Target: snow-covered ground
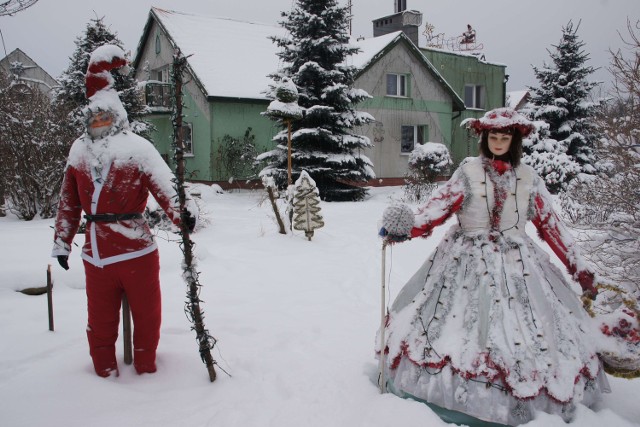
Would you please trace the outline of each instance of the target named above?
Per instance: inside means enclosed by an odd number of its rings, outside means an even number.
[[[86,314],[83,268],[76,246],[70,259],[71,270],[64,272],[50,256],[53,220],[20,221],[11,215],[0,219],[0,263],[0,425],[8,427],[31,426],[170,426],[273,427],[446,426],[426,405],[387,394],[381,395],[376,384],[375,334],[380,322],[381,243],[376,234],[383,209],[402,194],[400,188],[373,188],[370,199],[357,203],[322,203],[325,225],[309,243],[302,232],[286,236],[278,234],[269,203],[260,203],[263,193],[246,191],[217,194],[209,187],[202,187],[203,211],[211,222],[195,234],[206,326],[219,341],[213,356],[231,376],[218,369],[218,379],[211,384],[184,311],[186,287],[181,278],[181,253],[173,235],[159,232],[163,302],[163,317],[157,374],[137,376],[132,366],[125,366],[119,341],[120,377],[104,379],[94,375],[85,336]],[[573,425],[618,427],[640,425],[640,380],[610,379],[613,391],[596,411],[580,407]],[[445,224],[428,240],[418,239],[387,250],[389,296],[391,300],[430,252],[447,228]],[[55,332],[48,331],[47,296],[26,296],[16,290],[44,285],[49,262],[53,270]],[[540,414],[528,426],[566,426],[560,417]],[[85,236],[79,235],[75,243],[81,245]]]

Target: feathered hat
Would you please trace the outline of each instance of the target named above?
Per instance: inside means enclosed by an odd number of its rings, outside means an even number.
[[[512,108],[505,107],[491,110],[486,113],[483,117],[478,119],[472,118],[464,120],[460,125],[474,131],[479,135],[484,131],[497,131],[513,129],[518,129],[522,135],[523,138],[529,135],[534,129],[534,125],[532,122]]]

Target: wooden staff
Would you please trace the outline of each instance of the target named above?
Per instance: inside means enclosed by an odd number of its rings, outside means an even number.
[[[198,273],[193,262],[193,249],[194,243],[190,238],[190,231],[185,221],[181,219],[180,228],[182,249],[184,256],[184,272],[183,276],[187,282],[188,288],[188,299],[187,304],[188,314],[193,325],[192,329],[196,332],[196,338],[198,342],[200,355],[207,368],[211,383],[216,379],[215,362],[210,352],[216,342],[204,325],[204,317],[199,296],[200,285],[198,281]],[[185,172],[184,145],[182,130],[182,97],[183,75],[187,62],[186,58],[177,50],[173,62],[173,74],[175,101],[175,107],[173,121],[176,164],[176,184],[181,215],[185,213],[186,209]]]

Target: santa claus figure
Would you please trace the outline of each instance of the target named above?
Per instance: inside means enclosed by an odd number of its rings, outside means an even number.
[[[156,372],[156,350],[159,342],[161,318],[161,296],[159,278],[159,257],[156,243],[142,215],[150,192],[174,224],[179,225],[182,218],[190,220],[190,229],[195,225],[195,218],[185,212],[181,215],[173,182],[173,174],[151,143],[131,132],[126,112],[113,86],[114,80],[110,70],[128,70],[124,52],[117,46],[105,45],[96,49],[91,56],[86,76],[86,86],[89,105],[85,108],[86,132],[72,144],[66,167],[55,226],[53,255],[64,269],[68,269],[68,257],[83,214],[87,225],[81,256],[84,262],[88,305],[87,337],[95,371],[101,378],[119,374],[115,350],[123,294],[127,296],[131,309],[134,326],[133,342],[134,350],[134,366],[138,374]]]

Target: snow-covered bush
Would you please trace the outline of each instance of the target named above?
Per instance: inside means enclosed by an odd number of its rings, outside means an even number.
[[[421,145],[417,145],[409,156],[408,165],[408,170],[405,180],[404,193],[407,200],[413,202],[419,202],[428,198],[437,185],[435,182],[438,177],[447,173],[452,163],[450,154],[446,146],[440,143],[427,142]]]
[[[14,90],[16,85],[4,75],[0,75],[0,182],[0,187],[4,189],[4,195],[0,205],[7,199],[7,208],[19,218],[25,220],[30,220],[39,214],[43,219],[55,216],[67,153],[74,137],[69,127],[65,126],[65,113],[63,109],[52,108],[49,98],[38,90],[22,91]]]
[[[248,127],[245,132],[244,136],[240,139],[227,134],[220,139],[217,154],[217,160],[219,164],[218,170],[221,176],[229,176],[230,182],[240,179],[254,179],[257,175],[258,167],[255,161],[257,154],[257,150],[255,142],[255,134],[252,133],[252,128]]]

